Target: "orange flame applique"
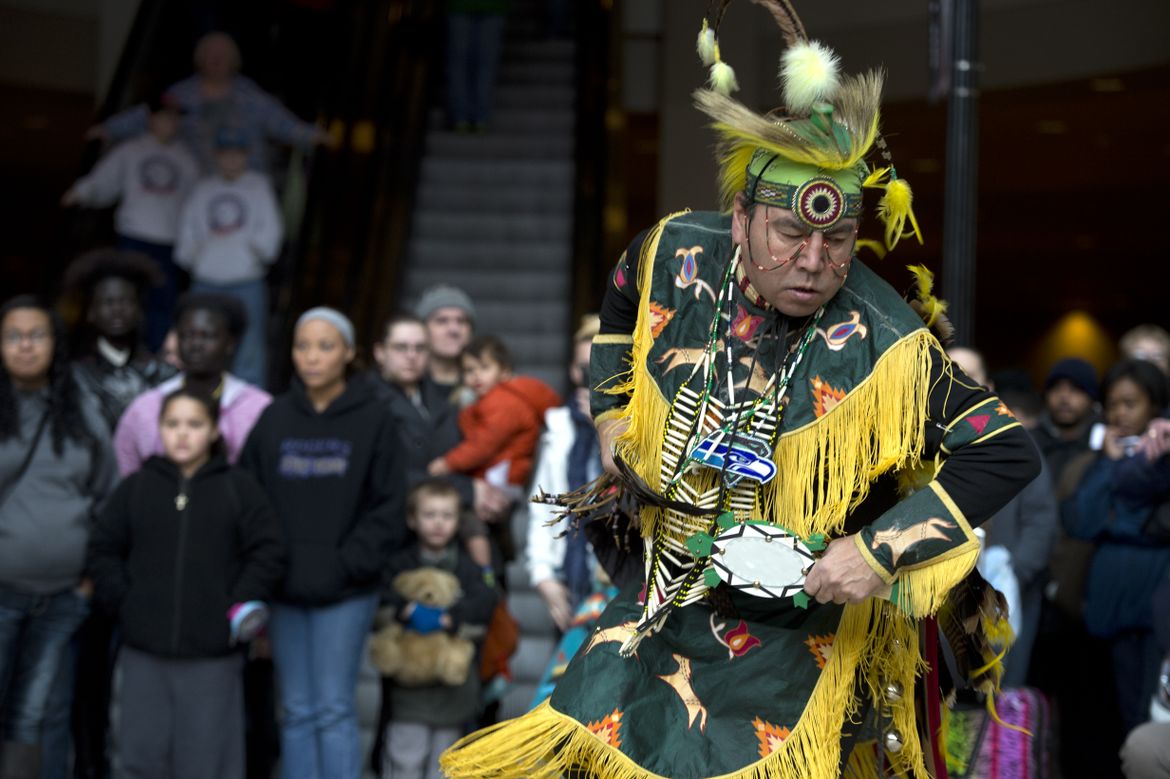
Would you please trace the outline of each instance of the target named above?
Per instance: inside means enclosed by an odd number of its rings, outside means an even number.
[[[831,633],[825,636],[812,635],[804,642],[815,658],[818,668],[823,670],[832,655],[832,645],[836,634]]]
[[[762,720],[758,717],[753,720],[759,744],[759,757],[764,758],[776,751],[789,736],[791,731],[788,727],[777,726]]]
[[[600,720],[588,723],[585,727],[604,743],[613,748],[619,748],[621,744],[620,736],[622,712],[615,708],[611,713]]]
[[[815,415],[819,418],[831,410],[843,400],[846,394],[844,390],[834,388],[818,376],[811,380],[813,395],[813,406]]]
[[[676,313],[675,309],[668,308],[654,301],[649,301],[649,311],[651,319],[651,331],[652,337],[656,339],[671,320]]]

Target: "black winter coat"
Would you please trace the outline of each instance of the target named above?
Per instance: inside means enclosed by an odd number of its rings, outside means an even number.
[[[422,409],[415,405],[397,385],[388,382],[372,371],[368,379],[376,394],[385,401],[396,423],[403,447],[408,489],[428,478],[427,468],[431,461],[445,454],[463,440],[457,422],[459,410],[450,400],[450,390],[442,388],[426,377],[418,384]],[[445,477],[459,492],[462,504],[466,507],[473,506],[474,496],[472,479],[464,474],[453,473]]]
[[[247,473],[229,466],[222,458],[214,458],[187,480],[172,462],[155,455],[119,485],[100,515],[88,546],[88,572],[94,578],[97,603],[118,618],[126,644],[165,657],[195,658],[230,654],[228,609],[234,604],[251,600],[266,601],[273,596],[283,576],[285,557],[276,518],[263,491]]]

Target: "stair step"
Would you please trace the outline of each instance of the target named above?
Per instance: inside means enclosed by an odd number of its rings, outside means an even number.
[[[501,272],[518,269],[546,267],[568,267],[571,250],[564,242],[538,242],[520,245],[509,242],[483,241],[471,246],[464,242],[438,239],[412,239],[408,256],[409,266],[437,270],[441,269],[450,271],[455,278],[465,268],[485,268]]]
[[[542,62],[524,61],[506,62],[501,64],[499,74],[499,83],[503,85],[554,84],[572,87],[575,83],[576,69],[572,61],[561,62],[557,61]]]
[[[529,711],[537,686],[536,682],[514,682],[509,688],[501,700],[498,712],[499,720],[502,721],[518,717]]]
[[[512,591],[508,597],[508,609],[517,620],[525,637],[538,635],[555,636],[556,630],[544,601],[535,590]]]
[[[442,208],[471,213],[511,213],[521,209],[534,214],[559,214],[570,213],[573,206],[573,191],[568,182],[550,182],[544,185],[530,183],[521,188],[506,182],[487,183],[481,181],[474,187],[461,186],[455,182],[430,181],[420,186],[416,201],[418,209]]]
[[[555,649],[556,640],[550,636],[529,635],[525,634],[519,644],[517,651],[511,659],[510,665],[514,678],[519,682],[538,683]]]
[[[506,41],[502,58],[505,63],[548,60],[573,62],[575,56],[576,45],[573,40],[563,39],[542,39],[536,40],[517,37]]]
[[[456,182],[463,186],[473,186],[481,183],[492,184],[505,180],[514,186],[533,184],[540,185],[553,182],[571,186],[574,168],[573,161],[566,160],[457,160],[428,157],[421,162],[420,180],[425,183],[436,181]]]
[[[507,133],[528,135],[545,133],[554,135],[572,133],[576,127],[574,113],[571,109],[559,108],[540,108],[497,106],[489,129],[490,133]],[[428,127],[431,131],[446,128],[446,116],[444,108],[436,107],[431,110],[428,116]]]
[[[494,108],[496,112],[508,108],[533,108],[571,110],[574,105],[575,96],[572,86],[521,84],[519,85],[500,85],[495,89]]]
[[[509,302],[489,302],[477,303],[477,323],[507,323],[508,329],[513,331],[540,330],[558,326],[567,321],[568,302],[563,300],[551,301],[534,300],[522,306]]]
[[[456,285],[470,292],[474,299],[495,300],[567,299],[571,284],[571,278],[567,270],[558,268],[525,270],[507,274],[488,269],[476,269],[458,272]],[[407,299],[415,299],[424,290],[436,284],[451,283],[452,273],[421,267],[409,272],[404,286]],[[531,338],[542,337],[546,334],[532,334]]]
[[[447,131],[432,131],[427,134],[425,155],[434,157],[468,159],[525,159],[530,158],[567,159],[573,156],[574,144],[572,134],[520,135],[489,130],[483,133],[469,134]]]
[[[482,215],[443,211],[417,211],[413,218],[412,234],[422,240],[434,238],[452,241],[462,240],[471,243],[478,243],[482,241],[562,242],[568,244],[572,237],[572,223],[569,217],[562,215],[537,215],[521,213]]]

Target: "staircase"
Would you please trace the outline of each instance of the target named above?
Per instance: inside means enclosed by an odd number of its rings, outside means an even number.
[[[516,3],[508,21],[491,126],[484,134],[461,134],[447,129],[442,109],[433,110],[427,134],[408,252],[403,301],[408,305],[427,287],[441,282],[458,286],[470,295],[477,310],[476,333],[500,336],[513,352],[517,373],[539,377],[563,393],[569,358],[574,193],[575,45],[572,40],[541,40],[538,3]],[[523,629],[519,649],[512,661],[513,683],[501,702],[500,718],[511,718],[526,711],[555,644],[555,631],[542,601],[530,585],[522,561],[527,522],[527,506],[519,506],[513,518],[513,535],[521,557],[508,568],[509,607]]]
[[[476,332],[500,336],[515,354],[517,373],[533,375],[563,390],[568,356],[574,166],[574,44],[570,41],[543,41],[536,38],[537,25],[522,17],[509,19],[492,124],[485,134],[462,134],[446,129],[442,109],[434,110],[427,136],[408,251],[404,301],[414,300],[425,287],[442,282],[460,287],[470,295],[477,309]]]

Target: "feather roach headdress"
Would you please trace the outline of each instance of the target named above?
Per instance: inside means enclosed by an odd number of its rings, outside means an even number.
[[[906,233],[922,239],[911,208],[912,193],[906,180],[898,178],[885,143],[879,132],[880,102],[884,74],[874,71],[855,76],[841,75],[838,55],[822,44],[808,39],[805,28],[788,0],[752,0],[769,10],[781,31],[787,47],[779,66],[782,107],[760,115],[730,96],[738,88],[733,69],[722,59],[717,32],[730,0],[716,0],[704,19],[696,46],[701,59],[710,69],[709,86],[694,91],[696,106],[712,119],[720,140],[718,146],[723,207],[730,210],[737,192],[744,191],[750,200],[790,209],[813,229],[825,229],[842,218],[861,216],[863,189],[871,188],[884,190],[876,211],[885,228],[885,246],[891,249]],[[876,145],[884,160],[871,169],[865,160]]]

